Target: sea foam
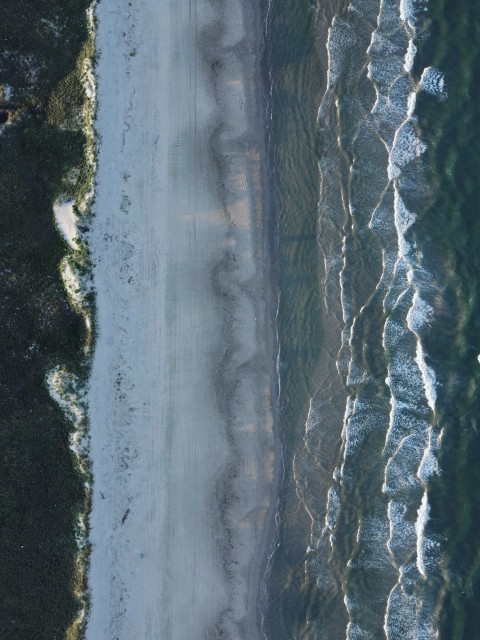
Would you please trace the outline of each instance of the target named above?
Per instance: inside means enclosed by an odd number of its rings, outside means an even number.
[[[343,591],[348,617],[347,638],[379,637],[380,628],[367,629],[364,613],[369,607],[369,594],[359,589],[355,572],[367,566],[388,582],[390,593],[381,594],[385,608],[384,632],[390,640],[426,639],[435,627],[424,600],[425,576],[433,565],[435,545],[426,534],[429,512],[427,493],[429,480],[438,470],[437,455],[440,444],[433,424],[438,386],[423,340],[435,318],[433,308],[422,298],[427,277],[416,244],[415,231],[417,194],[408,190],[416,190],[413,166],[421,165],[426,148],[415,114],[418,90],[444,96],[445,88],[442,74],[428,67],[419,83],[415,75],[416,35],[424,2],[412,0],[381,0],[379,12],[377,2],[351,2],[347,13],[334,18],[328,31],[327,48],[328,58],[327,89],[317,117],[325,139],[326,155],[338,150],[341,161],[320,161],[321,187],[320,209],[322,222],[331,215],[340,229],[333,245],[336,259],[325,257],[329,278],[336,277],[335,296],[341,300],[341,345],[336,367],[347,387],[341,446],[321,521],[312,523],[312,538],[320,526],[327,554],[308,564],[322,584],[332,583],[324,577],[335,563],[343,560],[350,573],[337,588]],[[372,349],[365,338],[373,299],[382,316],[383,333],[373,338],[382,341],[386,375],[385,385],[373,375],[365,355]],[[366,299],[356,289],[355,269],[357,252],[365,249],[378,252],[375,279]],[[347,517],[357,529],[356,546],[349,558],[342,558],[337,536]],[[355,483],[368,473],[379,494],[352,506]],[[330,186],[337,178],[331,167],[340,175],[343,169],[346,180],[340,195]],[[356,89],[369,80],[372,91],[356,102]],[[311,407],[305,428],[311,432],[318,421]],[[360,181],[372,177],[370,192]],[[349,91],[351,77],[357,83],[353,92]],[[364,48],[357,57],[359,42]]]
[[[420,81],[420,86],[422,90],[441,99],[445,99],[447,96],[447,92],[445,86],[445,81],[443,73],[434,67],[426,67],[423,72]]]

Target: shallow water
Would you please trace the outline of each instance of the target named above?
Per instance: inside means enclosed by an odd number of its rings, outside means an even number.
[[[357,0],[317,5],[271,0],[269,33],[272,88],[271,160],[278,222],[280,381],[286,476],[280,499],[278,546],[271,563],[269,612],[266,621],[266,634],[276,638],[389,638],[473,637],[477,624],[473,603],[478,587],[479,546],[476,537],[475,457],[478,361],[476,192],[475,179],[478,168],[476,81],[480,67],[474,51],[480,25],[478,3],[459,2],[454,9],[439,0]]]

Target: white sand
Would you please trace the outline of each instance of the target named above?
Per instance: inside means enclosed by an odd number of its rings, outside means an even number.
[[[74,205],[74,201],[69,201],[67,202],[56,202],[53,206],[54,216],[57,227],[64,239],[70,247],[75,249],[78,248],[76,241],[78,236],[77,219],[73,209]]]
[[[87,640],[191,640],[197,638],[242,638],[250,640],[260,637],[257,620],[257,604],[272,513],[275,478],[271,399],[273,364],[264,250],[264,223],[260,171],[263,136],[257,102],[258,81],[255,77],[258,17],[236,0],[223,0],[216,9],[209,0],[101,0],[97,10],[100,60],[97,71],[99,152],[94,222],[91,237],[97,293],[98,335],[89,395],[94,488],[91,533],[93,548],[89,578],[92,605],[87,628]]]

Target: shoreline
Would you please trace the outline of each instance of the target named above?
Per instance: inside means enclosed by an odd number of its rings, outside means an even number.
[[[264,117],[259,65],[262,43],[260,17],[253,6],[199,4],[194,13],[186,6],[157,7],[153,0],[144,0],[140,8],[104,1],[97,6],[97,38],[100,54],[97,70],[98,106],[96,128],[99,138],[95,217],[90,234],[97,293],[97,340],[89,392],[91,452],[94,479],[93,504],[90,520],[92,551],[89,573],[91,604],[86,631],[87,638],[180,638],[226,636],[233,638],[260,637],[258,599],[265,580],[279,474],[278,439],[275,443],[275,339],[271,322],[275,292],[267,277],[272,269],[267,260],[268,210]]]
[[[269,52],[267,26],[271,0],[261,0],[259,5],[252,3],[253,20],[256,28],[254,37],[258,47],[258,63],[254,67],[256,91],[256,101],[257,123],[264,144],[260,144],[261,162],[260,180],[261,184],[263,233],[263,276],[266,290],[265,294],[266,322],[265,332],[267,359],[271,364],[271,377],[270,386],[273,427],[273,440],[274,462],[271,501],[266,519],[268,524],[259,551],[258,575],[256,581],[257,589],[252,594],[253,600],[251,608],[256,608],[258,629],[263,640],[267,637],[265,626],[268,603],[268,582],[270,574],[270,564],[277,542],[278,525],[277,517],[279,493],[284,479],[285,465],[280,430],[280,378],[278,370],[279,351],[277,317],[279,304],[278,260],[277,249],[278,221],[272,189],[272,171],[269,160],[270,126],[268,121],[271,111]]]
[[[279,256],[278,252],[279,224],[277,206],[273,192],[274,166],[271,149],[273,132],[271,122],[273,106],[271,79],[271,44],[268,40],[270,27],[269,23],[272,0],[262,0],[258,13],[260,18],[255,23],[260,26],[256,39],[261,43],[259,64],[256,68],[258,93],[257,100],[257,109],[262,115],[264,140],[263,151],[263,163],[264,169],[262,173],[264,202],[265,247],[264,276],[270,287],[268,306],[270,319],[270,357],[273,372],[271,384],[273,405],[275,461],[275,474],[273,500],[270,508],[268,533],[265,537],[265,543],[262,554],[261,569],[259,573],[259,593],[257,607],[258,623],[263,640],[269,636],[264,625],[267,620],[269,604],[269,581],[273,559],[278,545],[279,525],[278,517],[279,505],[279,497],[285,478],[286,464],[281,429],[281,381],[279,367],[280,352],[278,319],[280,290],[279,285]]]

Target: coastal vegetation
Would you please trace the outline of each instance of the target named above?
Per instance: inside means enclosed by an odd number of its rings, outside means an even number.
[[[78,638],[79,616],[83,606],[83,576],[79,546],[79,521],[88,508],[87,484],[72,446],[72,434],[77,425],[52,397],[46,382],[50,372],[59,366],[84,381],[88,366],[86,347],[91,335],[84,311],[71,304],[63,283],[60,264],[64,264],[69,249],[55,226],[52,204],[60,197],[72,199],[79,207],[84,203],[83,219],[88,219],[87,197],[92,187],[92,138],[88,130],[86,75],[94,50],[87,12],[90,0],[4,0],[0,25],[0,155],[3,164],[0,173],[0,290],[1,294],[0,383],[0,438],[2,477],[0,492],[0,547],[3,553],[0,568],[0,636],[5,640]],[[88,272],[88,256],[82,246],[67,258],[82,273]]]

